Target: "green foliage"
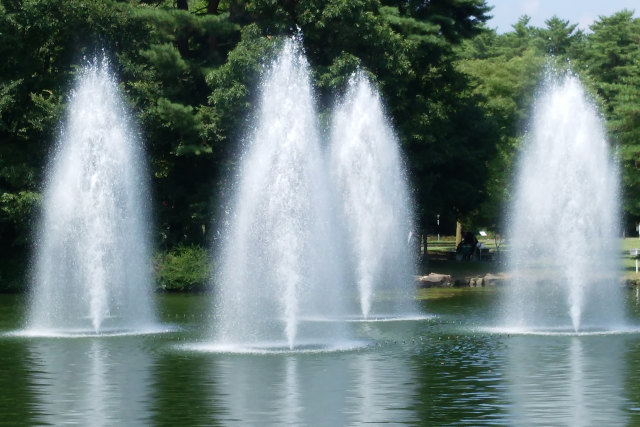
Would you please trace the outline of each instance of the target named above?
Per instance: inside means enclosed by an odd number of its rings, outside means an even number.
[[[470,78],[470,87],[478,102],[478,106],[486,113],[496,132],[494,137],[496,152],[488,163],[488,179],[486,183],[486,196],[476,211],[467,217],[468,221],[495,229],[500,228],[504,210],[510,198],[511,179],[514,173],[514,164],[525,134],[537,89],[548,71],[561,72],[572,68],[574,72],[582,71],[582,60],[591,40],[576,26],[555,16],[545,22],[545,28],[536,28],[530,25],[530,18],[524,15],[513,26],[513,31],[500,35],[488,30],[463,43],[458,52],[459,58],[455,67]]]
[[[167,247],[183,240],[202,243],[205,239],[203,225],[210,222],[209,199],[214,177],[209,171],[217,166],[212,161],[214,141],[206,138],[203,122],[207,115],[202,113],[208,94],[204,76],[207,70],[221,65],[239,37],[239,27],[230,21],[229,14],[201,15],[175,10],[172,3],[154,6],[109,0],[35,0],[0,1],[0,53],[3,58],[0,67],[0,193],[2,204],[0,211],[0,255],[9,261],[15,260],[25,267],[32,235],[31,222],[37,203],[33,202],[42,188],[43,172],[61,121],[68,93],[82,64],[103,51],[110,57],[113,70],[122,81],[121,86],[139,121],[143,140],[146,144],[154,178],[154,199],[158,201],[157,216],[160,240]],[[202,185],[194,190],[194,182]]]
[[[135,40],[142,38],[141,30],[133,24],[127,12],[129,6],[108,1],[92,0],[88,1],[70,0],[62,2],[50,0],[3,1],[0,10],[0,56],[4,59],[0,63],[0,242],[0,257],[4,260],[0,268],[6,272],[24,271],[32,237],[32,220],[35,214],[46,162],[64,110],[65,96],[85,55],[91,56],[101,48],[118,50],[132,48]]]
[[[640,165],[639,161],[640,147],[640,19],[634,18],[631,11],[622,11],[609,17],[602,17],[591,26],[593,33],[589,35],[583,61],[586,75],[590,76],[590,83],[603,102],[604,112],[608,122],[608,128],[618,147],[619,159],[622,167],[623,205],[625,212],[634,222],[640,220]]]
[[[233,51],[229,53],[226,64],[211,71],[206,77],[206,81],[211,91],[207,101],[209,109],[207,116],[211,121],[205,123],[203,131],[205,136],[218,135],[230,137],[241,128],[240,124],[245,120],[255,97],[251,96],[253,90],[257,89],[260,73],[264,65],[276,53],[276,41],[270,37],[263,36],[258,26],[253,23],[242,28],[241,40]]]
[[[70,89],[83,63],[105,51],[138,124],[152,173],[156,239],[165,254],[157,258],[162,289],[183,289],[204,284],[203,276],[189,277],[188,270],[203,272],[207,258],[199,248],[207,243],[207,228],[216,227],[217,197],[227,185],[225,179],[237,169],[239,143],[257,106],[260,75],[281,46],[283,39],[300,31],[313,76],[321,120],[327,125],[333,103],[344,91],[350,75],[357,69],[367,73],[381,92],[389,119],[393,124],[404,151],[417,210],[416,225],[423,233],[433,229],[436,213],[444,224],[458,219],[496,228],[510,192],[510,177],[538,84],[549,64],[558,69],[572,68],[586,83],[603,110],[623,169],[624,207],[628,216],[640,219],[640,22],[628,10],[597,20],[589,34],[578,30],[576,25],[554,16],[538,29],[524,15],[509,32],[500,35],[484,26],[490,9],[484,0],[221,0],[0,0],[0,186],[0,281],[4,271],[19,271],[28,257],[34,215],[39,204],[45,166],[58,132]]]
[[[577,58],[581,56],[584,48],[585,36],[583,32],[577,29],[577,24],[571,24],[566,20],[562,20],[555,16],[545,22],[547,28],[537,29],[537,38],[542,48],[547,54],[559,57]]]
[[[10,220],[16,223],[23,223],[27,222],[30,215],[40,203],[41,197],[38,193],[26,191],[22,191],[16,194],[6,193],[6,192],[0,195],[0,211]]]
[[[503,210],[510,197],[510,182],[514,172],[513,167],[520,145],[522,132],[525,127],[536,89],[542,76],[547,59],[531,45],[531,39],[518,37],[518,41],[526,43],[527,48],[523,49],[520,44],[509,40],[512,45],[512,50],[495,49],[493,55],[484,51],[480,58],[463,59],[456,63],[457,68],[471,78],[470,86],[473,94],[477,97],[479,106],[494,126],[495,132],[494,140],[496,151],[493,157],[487,162],[488,178],[486,184],[486,198],[480,203],[476,212],[476,220],[495,229],[500,225]],[[499,44],[500,37],[511,38],[507,34],[494,39],[493,43]]]
[[[466,79],[453,68],[454,53],[453,46],[466,34],[474,33],[473,29],[486,19],[484,1],[433,2],[407,5],[395,2],[361,1],[336,1],[325,2],[324,8],[314,7],[314,2],[300,2],[294,10],[288,10],[288,18],[296,18],[304,36],[305,47],[313,67],[315,79],[320,91],[321,109],[331,107],[336,95],[343,91],[349,75],[357,68],[365,70],[377,83],[406,153],[418,209],[418,227],[425,228],[429,219],[437,213],[455,215],[467,212],[483,193],[478,184],[484,181],[483,165],[492,152],[486,122],[477,125],[475,131],[460,125],[468,114],[483,121],[482,113],[476,108],[469,93],[465,91]],[[458,167],[468,170],[469,174],[455,174]]]
[[[206,250],[200,246],[194,245],[187,246],[183,245],[178,245],[170,251],[165,253],[157,254],[154,259],[154,266],[156,283],[159,290],[170,292],[204,290],[207,286],[210,276],[210,257]]]
[[[422,222],[436,208],[466,213],[482,195],[483,167],[491,151],[487,124],[466,86],[466,78],[454,69],[454,45],[477,31],[488,10],[483,0],[463,0],[408,4],[375,0],[307,0],[294,2],[270,0],[222,1],[88,1],[18,0],[3,2],[0,31],[7,43],[0,44],[0,51],[7,60],[0,67],[0,106],[2,139],[10,142],[0,148],[8,154],[0,159],[0,189],[10,195],[39,193],[44,165],[65,106],[65,97],[85,56],[90,58],[103,47],[111,59],[126,97],[138,120],[152,171],[158,241],[165,251],[179,244],[205,244],[207,229],[217,209],[211,198],[224,186],[223,177],[231,174],[236,166],[237,145],[244,133],[246,120],[256,108],[258,81],[265,65],[274,57],[284,37],[301,30],[318,92],[319,110],[324,118],[355,69],[365,70],[380,87],[390,116],[407,151]],[[1,209],[0,228],[9,241],[18,242],[28,228]],[[448,175],[464,157],[474,175]],[[461,126],[467,115],[484,122],[471,129]],[[6,196],[12,207],[33,208]],[[433,184],[442,177],[441,186]]]
[[[547,20],[545,29],[529,26],[529,17],[523,16],[513,27],[513,31],[500,35],[488,31],[464,42],[460,50],[456,68],[471,78],[471,90],[479,98],[481,108],[486,111],[499,130],[496,136],[497,154],[489,164],[489,179],[487,183],[487,197],[479,210],[477,219],[487,224],[499,224],[499,216],[509,198],[510,178],[513,174],[513,163],[520,146],[536,88],[544,75],[545,69],[570,70],[580,75],[604,113],[611,140],[622,167],[623,207],[626,215],[635,221],[640,219],[640,166],[638,160],[640,149],[640,22],[630,11],[623,11],[608,17],[602,17],[593,24],[589,35],[577,30],[577,26],[557,17]]]
[[[401,7],[404,12],[416,19],[422,20],[438,27],[438,32],[451,42],[457,43],[464,39],[469,38],[479,33],[482,24],[487,20],[490,8],[484,0],[432,0],[428,2],[421,0],[408,0],[401,3]]]
[[[239,26],[231,21],[229,12],[212,15],[180,10],[162,4],[158,6],[141,5],[131,9],[131,15],[148,33],[141,48],[118,57],[123,69],[125,91],[136,110],[143,131],[154,177],[154,200],[158,200],[157,215],[160,241],[165,249],[181,242],[205,243],[206,237],[203,230],[211,221],[212,211],[208,202],[217,177],[216,172],[226,157],[226,129],[216,129],[220,112],[206,103],[210,92],[206,82],[207,73],[225,64],[227,55],[239,39]]]

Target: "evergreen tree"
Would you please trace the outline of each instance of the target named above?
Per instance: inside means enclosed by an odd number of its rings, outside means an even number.
[[[640,130],[640,19],[633,17],[633,12],[625,10],[608,17],[602,17],[591,26],[592,33],[588,37],[584,60],[585,71],[590,77],[590,81],[598,96],[602,99],[609,130],[618,146],[618,151],[622,168],[623,199],[623,207],[630,220],[635,221],[640,220]]]

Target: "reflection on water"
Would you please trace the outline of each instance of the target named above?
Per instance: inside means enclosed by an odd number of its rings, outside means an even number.
[[[17,340],[0,340],[0,389],[0,425],[16,426],[21,425],[31,425],[35,424],[34,417],[33,393],[31,389],[28,375],[33,364],[30,355],[24,343]]]
[[[493,295],[468,293],[431,303],[429,309],[437,318],[394,322],[349,323],[351,335],[369,345],[348,351],[274,354],[233,354],[184,350],[204,334],[204,319],[194,307],[201,301],[194,297],[180,306],[166,308],[172,319],[184,319],[181,330],[155,336],[62,338],[30,338],[1,335],[21,324],[18,314],[9,322],[6,317],[12,308],[0,303],[0,425],[33,425],[52,424],[145,426],[210,425],[357,425],[368,423],[447,425],[640,425],[640,333],[580,336],[513,335],[481,331],[491,317],[488,303]],[[630,306],[636,310],[635,293],[629,293]],[[633,318],[640,318],[640,311],[633,311]],[[194,310],[191,316],[182,315],[186,310]]]
[[[149,356],[139,345],[135,339],[123,339],[111,340],[102,338],[82,339],[41,339],[30,342],[29,348],[34,364],[31,370],[31,386],[33,390],[37,423],[54,425],[69,424],[88,426],[113,425],[142,425],[149,418],[150,382],[149,366],[151,362]]]
[[[349,397],[352,407],[347,409],[351,416],[350,422],[361,423],[368,423],[409,422],[419,420],[413,409],[416,389],[411,368],[407,360],[403,358],[388,358],[376,353],[360,355],[350,361],[350,365],[355,375],[351,378],[351,392]]]
[[[629,404],[624,393],[624,369],[623,358],[625,341],[624,337],[612,335],[610,336],[577,336],[573,337],[533,336],[516,336],[509,340],[505,369],[507,388],[507,395],[512,401],[510,408],[510,417],[515,425],[529,424],[548,425],[625,425],[628,417],[625,408]]]
[[[415,354],[412,358],[414,380],[418,386],[416,397],[418,401],[416,407],[420,420],[426,420],[437,425],[482,425],[503,423],[505,412],[504,388],[502,384],[502,345],[500,337],[470,334],[458,335],[445,328],[432,331],[423,340],[427,342],[423,350]]]
[[[213,374],[216,387],[213,393],[221,397],[223,424],[237,419],[244,424],[301,425],[346,425],[354,423],[365,423],[406,422],[417,419],[411,408],[412,398],[411,373],[404,358],[388,358],[369,351],[364,352],[311,355],[266,356],[262,355],[215,355]]]

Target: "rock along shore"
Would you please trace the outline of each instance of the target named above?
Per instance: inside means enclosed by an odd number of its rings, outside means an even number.
[[[431,274],[420,276],[415,276],[415,283],[418,288],[437,288],[456,287],[458,288],[467,287],[503,286],[510,278],[509,273],[501,273],[493,274],[489,273],[483,276],[462,276],[458,277],[450,275],[437,273],[429,273]],[[640,278],[622,277],[621,282],[622,286],[631,289],[640,288]]]
[[[510,275],[503,273],[493,274],[489,273],[483,276],[477,277],[470,277],[466,276],[462,277],[456,277],[451,275],[435,273],[431,273],[423,276],[415,276],[415,282],[418,288],[446,287],[475,287],[496,286],[503,285]]]

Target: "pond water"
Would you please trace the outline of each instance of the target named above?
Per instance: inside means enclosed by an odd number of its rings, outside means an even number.
[[[419,320],[350,323],[351,335],[365,344],[349,351],[269,354],[224,354],[189,350],[189,345],[203,341],[210,322],[209,297],[200,295],[171,295],[158,297],[163,322],[176,327],[172,332],[137,336],[66,338],[30,338],[7,335],[23,325],[25,297],[0,294],[0,424],[15,425],[69,424],[88,425],[296,425],[355,425],[363,423],[501,425],[609,425],[640,424],[640,333],[579,336],[510,335],[482,332],[498,302],[500,289],[431,290],[422,310],[433,317]],[[631,291],[627,295],[628,314],[636,321],[640,316],[640,302]]]

